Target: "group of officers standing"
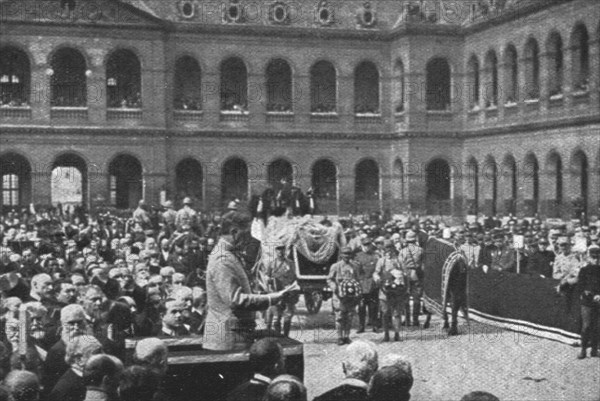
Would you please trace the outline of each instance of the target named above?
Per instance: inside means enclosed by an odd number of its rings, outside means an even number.
[[[385,341],[390,341],[390,328],[394,333],[393,341],[400,341],[401,316],[406,315],[404,324],[418,326],[421,307],[423,268],[423,249],[417,243],[416,232],[410,231],[406,233],[404,246],[399,249],[391,240],[386,240],[382,249],[375,247],[370,237],[361,238],[361,247],[355,252],[349,246],[340,249],[340,260],[331,266],[327,278],[327,285],[333,293],[333,306],[338,345],[350,344],[350,331],[354,317],[358,311],[359,325],[357,334],[364,333],[368,325],[376,334],[383,327]],[[293,265],[285,256],[285,244],[277,244],[276,249],[276,256],[272,262],[266,266],[265,273],[272,291],[280,290],[292,284],[296,279]],[[266,316],[267,328],[288,337],[298,298],[297,294],[290,294],[278,304],[270,307]],[[409,296],[413,299],[412,305],[409,304]]]
[[[394,332],[394,341],[398,341],[402,314],[406,316],[404,324],[418,327],[421,307],[423,268],[423,250],[417,243],[417,234],[411,230],[406,233],[404,246],[399,251],[391,240],[384,241],[383,250],[376,248],[369,237],[362,238],[360,248],[355,255],[350,247],[341,248],[341,260],[331,266],[327,279],[328,286],[333,292],[333,303],[338,345],[350,344],[349,336],[353,318],[358,308],[359,326],[357,333],[364,333],[368,324],[376,334],[382,327],[384,334],[383,341],[390,341],[390,327]],[[409,302],[409,296],[413,299],[412,308]]]

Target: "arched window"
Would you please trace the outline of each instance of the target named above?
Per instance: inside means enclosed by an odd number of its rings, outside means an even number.
[[[578,24],[573,31],[571,38],[572,60],[573,87],[575,91],[589,91],[590,58],[589,60],[589,38],[587,28],[582,24]]]
[[[450,110],[451,103],[451,74],[450,67],[446,59],[442,58],[434,58],[427,63],[426,70],[426,102],[427,110],[438,111]]]
[[[485,65],[485,107],[493,107],[497,106],[498,102],[498,63],[497,59],[496,54],[492,49],[486,54]]]
[[[526,95],[527,99],[538,99],[540,95],[540,74],[539,49],[537,41],[533,38],[530,38],[525,47],[524,57],[526,86]]]
[[[222,61],[220,70],[221,78],[221,111],[247,111],[247,96],[248,92],[247,71],[245,64],[240,58],[235,57]]]
[[[107,62],[107,107],[112,108],[142,108],[141,82],[141,65],[137,56],[130,50],[121,49],[112,53]]]
[[[315,197],[319,199],[337,199],[337,169],[335,165],[332,161],[323,158],[315,163],[312,168],[312,179],[311,181]]]
[[[52,75],[51,80],[51,106],[66,107],[85,107],[87,103],[86,80],[86,62],[83,56],[79,51],[69,48],[63,48],[54,53],[51,60]]]
[[[518,61],[516,48],[512,45],[510,45],[506,48],[504,57],[505,69],[506,69],[505,74],[505,103],[516,103],[518,99]]]
[[[330,62],[324,61],[319,61],[313,65],[310,71],[310,80],[311,112],[336,112],[337,102],[337,79],[335,67]]]
[[[404,111],[405,103],[405,74],[404,65],[401,60],[397,60],[394,66],[393,93],[393,103],[396,113],[401,113]]]
[[[280,59],[276,59],[271,61],[267,67],[266,71],[267,93],[267,103],[266,107],[267,111],[274,111],[285,112],[292,111],[292,71],[288,63],[284,60]]]
[[[563,44],[562,39],[559,33],[555,31],[550,34],[547,43],[549,86],[549,95],[552,96],[563,93],[564,58],[563,53]]]
[[[0,56],[0,106],[11,106],[15,107],[22,106],[29,106],[30,86],[30,63],[26,53],[21,50],[14,47],[4,47],[0,49],[1,58]]]
[[[355,113],[359,114],[368,113],[379,113],[379,73],[376,66],[371,62],[366,61],[361,63],[355,68],[354,75],[354,95]]]
[[[5,206],[16,206],[25,205],[31,202],[31,190],[32,180],[31,167],[28,161],[23,156],[13,153],[8,153],[0,156],[0,174],[2,177],[2,195],[1,204]]]
[[[129,155],[119,155],[113,159],[109,165],[109,181],[110,203],[119,209],[135,208],[138,202],[143,196],[143,185],[142,166],[137,158]]]
[[[77,155],[70,153],[65,153],[56,158],[53,164],[51,190],[51,200],[53,204],[61,203],[63,205],[86,205],[88,198],[88,173],[87,164],[84,159]]]
[[[379,168],[376,162],[371,159],[366,159],[357,164],[355,171],[355,196],[356,200],[375,200],[379,198]]]
[[[469,108],[472,109],[479,105],[480,101],[480,72],[479,61],[476,55],[472,55],[468,63],[468,82],[470,86],[469,97]]]
[[[190,158],[186,158],[178,163],[175,170],[176,176],[176,184],[177,198],[182,199],[186,197],[190,197],[196,200],[203,200],[203,172],[202,165],[197,160]]]
[[[248,168],[246,162],[238,158],[233,158],[226,161],[223,165],[221,175],[221,191],[222,201],[234,199],[248,199]]]
[[[174,108],[176,110],[202,110],[202,79],[200,66],[194,58],[189,56],[182,56],[176,62],[175,67]]]

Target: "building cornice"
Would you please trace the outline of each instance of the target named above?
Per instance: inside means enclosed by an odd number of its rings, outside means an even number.
[[[202,131],[182,130],[170,128],[163,128],[141,127],[137,128],[66,126],[59,127],[51,126],[0,125],[0,137],[5,137],[11,135],[45,135],[84,136],[88,138],[93,138],[100,135],[107,137],[143,138],[168,139],[244,139],[319,140],[346,141],[350,140],[367,141],[387,141],[399,139],[428,138],[452,139],[456,140],[497,135],[521,134],[527,132],[561,129],[572,127],[600,124],[600,114],[595,115],[572,117],[556,120],[551,120],[512,125],[484,128],[470,129],[462,131],[430,131],[418,130],[398,132],[341,132],[329,131],[325,132],[303,131],[282,132],[210,130]]]

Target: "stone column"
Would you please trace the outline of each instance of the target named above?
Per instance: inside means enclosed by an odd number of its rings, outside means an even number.
[[[107,94],[106,75],[106,70],[104,66],[104,61],[107,53],[105,49],[87,49],[90,56],[91,65],[88,66],[89,75],[87,79],[88,112],[89,120],[92,124],[101,125],[106,122]]]

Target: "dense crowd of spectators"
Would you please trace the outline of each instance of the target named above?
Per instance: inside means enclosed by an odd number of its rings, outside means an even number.
[[[161,391],[160,383],[165,374],[167,349],[157,337],[202,336],[206,311],[205,275],[208,257],[220,233],[221,213],[205,214],[196,212],[187,197],[177,212],[169,201],[160,209],[150,209],[142,200],[134,213],[100,212],[88,214],[77,208],[68,212],[59,207],[41,211],[26,209],[19,212],[7,212],[0,216],[0,289],[2,293],[0,368],[6,391],[16,400],[33,400],[38,391],[45,400],[116,400],[118,388],[121,400],[148,400]],[[447,227],[440,222],[415,218],[396,220],[370,216],[362,218],[353,217],[341,220],[350,247],[357,250],[368,236],[382,252],[387,241],[401,249],[408,231],[415,233],[421,246],[430,235],[443,238],[466,250],[471,268],[516,271],[518,259],[520,273],[533,274],[560,279],[560,290],[575,283],[582,260],[579,256],[592,243],[598,243],[598,227],[594,225],[575,225],[568,231],[566,226],[548,227],[539,220],[527,220],[487,218],[479,223],[465,223],[459,227]],[[379,367],[369,376],[371,400],[384,399],[378,396],[397,386],[408,393],[412,382],[405,370]],[[268,385],[267,399],[304,399],[306,391],[297,379],[285,377]],[[148,337],[136,347],[133,365],[126,367],[126,338]],[[523,245],[513,249],[515,236],[523,236]],[[228,207],[235,210],[239,205],[233,201]]]

